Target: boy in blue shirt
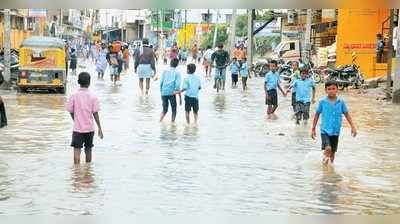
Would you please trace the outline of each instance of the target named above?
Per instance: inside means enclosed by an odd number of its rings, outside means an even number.
[[[183,92],[185,92],[185,102],[186,120],[189,125],[190,123],[190,112],[193,108],[194,120],[195,118],[195,123],[197,123],[198,117],[199,103],[198,98],[199,92],[201,88],[201,83],[200,78],[196,75],[194,74],[196,70],[196,65],[192,63],[187,65],[187,72],[189,74],[185,78],[183,82],[182,90],[177,92],[175,92],[175,94],[179,94]]]
[[[162,76],[160,82],[160,90],[161,94],[163,111],[162,112],[160,118],[160,122],[162,122],[165,116],[168,111],[168,103],[170,103],[172,111],[172,115],[171,122],[175,122],[177,108],[176,95],[174,94],[176,91],[180,91],[181,79],[181,75],[177,69],[175,68],[179,65],[179,60],[175,58],[171,60],[170,64],[170,68],[162,73]],[[181,98],[180,94],[179,96],[180,104],[182,104]]]
[[[266,100],[266,105],[268,105],[267,114],[268,114],[268,118],[271,118],[271,116],[276,110],[278,106],[278,104],[277,87],[281,91],[284,96],[286,96],[286,91],[285,93],[280,85],[280,77],[278,72],[277,71],[277,62],[276,60],[272,60],[269,65],[270,69],[270,71],[266,74],[265,79],[264,87]]]
[[[244,92],[247,88],[247,80],[249,76],[249,71],[248,67],[247,60],[245,57],[243,60],[244,61],[241,66],[239,72],[242,78],[242,82],[243,90]]]
[[[300,124],[300,120],[303,118],[304,121],[307,122],[309,118],[310,104],[311,103],[315,104],[315,84],[313,80],[308,78],[308,68],[304,67],[300,69],[301,73],[301,79],[296,79],[293,83],[289,88],[293,88],[293,92],[296,93],[295,97],[296,103],[295,101],[295,106],[296,124]],[[312,90],[312,97],[311,99],[310,93]]]
[[[232,61],[230,65],[231,74],[232,82],[232,88],[236,88],[237,87],[238,77],[239,70],[240,66],[239,61],[238,63],[237,58],[234,57],[232,60]]]
[[[335,154],[337,150],[338,144],[338,140],[342,123],[342,114],[344,114],[351,127],[351,133],[353,137],[356,137],[357,131],[355,126],[349,113],[346,105],[343,99],[337,97],[338,86],[336,82],[332,81],[325,82],[325,90],[328,95],[320,100],[315,115],[312,128],[312,133],[311,137],[315,140],[316,136],[316,131],[315,129],[319,119],[319,118],[322,113],[322,121],[320,127],[321,136],[322,144],[323,156],[324,154],[323,163],[326,164],[329,162],[333,163],[335,158]]]

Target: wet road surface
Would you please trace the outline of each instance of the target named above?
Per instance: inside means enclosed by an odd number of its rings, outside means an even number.
[[[225,92],[217,94],[211,83],[202,78],[203,86],[200,96],[199,125],[185,125],[183,106],[178,107],[177,124],[170,124],[170,113],[162,124],[158,122],[161,109],[161,102],[158,81],[152,83],[150,95],[146,97],[139,95],[137,78],[132,71],[122,77],[122,86],[113,86],[106,75],[104,81],[98,81],[92,64],[83,69],[92,72],[92,91],[99,96],[102,109],[100,113],[105,139],[95,138],[94,162],[90,164],[73,165],[71,143],[72,122],[64,107],[67,96],[78,88],[76,83],[77,77],[69,77],[68,92],[66,96],[58,94],[19,94],[7,91],[0,91],[6,103],[10,126],[0,130],[0,214],[127,214],[159,213],[164,214],[202,214],[206,213],[249,214],[395,214],[400,212],[400,128],[399,107],[360,95],[351,91],[341,94],[347,102],[359,131],[358,137],[353,139],[346,121],[342,133],[334,168],[325,168],[320,165],[320,140],[314,141],[310,138],[310,124],[297,126],[291,118],[290,97],[284,98],[279,94],[280,103],[275,120],[266,120],[262,78],[249,79],[249,92],[243,93],[240,88],[231,90],[228,83]],[[322,94],[320,87],[318,95]]]

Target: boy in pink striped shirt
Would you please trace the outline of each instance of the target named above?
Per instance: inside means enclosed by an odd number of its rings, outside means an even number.
[[[90,74],[86,72],[83,72],[79,74],[78,82],[81,88],[69,98],[66,107],[67,111],[71,113],[70,114],[74,122],[71,147],[75,148],[74,149],[74,163],[79,165],[80,161],[80,157],[81,151],[84,145],[85,150],[86,160],[87,163],[91,162],[92,158],[92,154],[93,140],[95,129],[93,119],[95,120],[98,128],[98,134],[101,140],[103,139],[103,135],[98,112],[100,111],[100,107],[98,98],[89,92],[88,88],[90,85]]]

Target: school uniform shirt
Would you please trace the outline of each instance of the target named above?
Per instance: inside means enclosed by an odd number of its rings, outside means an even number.
[[[240,69],[240,73],[241,77],[248,77],[249,74],[248,67],[247,63],[243,63]]]
[[[89,133],[95,131],[93,114],[100,111],[100,107],[98,98],[94,95],[86,88],[81,88],[69,98],[66,105],[66,110],[69,112],[74,114],[74,122],[73,131],[81,133]]]
[[[322,118],[321,121],[320,130],[321,134],[325,134],[331,136],[339,136],[341,128],[342,122],[342,118],[344,113],[348,113],[348,109],[343,99],[339,98],[338,97],[334,103],[330,102],[329,98],[326,96],[320,100],[317,108],[316,113],[321,114]]]
[[[181,75],[177,69],[175,68],[171,68],[169,69],[164,71],[162,74],[160,82],[160,91],[162,96],[168,96],[173,95],[174,90],[175,91],[179,91],[180,90],[181,80]]]
[[[273,90],[278,88],[278,84],[280,83],[280,79],[279,74],[278,72],[274,72],[270,71],[266,74],[265,79],[265,86],[267,90]]]
[[[314,81],[310,79],[304,79],[306,80],[298,79],[293,83],[293,89],[295,90],[296,94],[296,101],[299,102],[307,103],[311,102],[311,93],[312,89],[315,85]]]
[[[185,90],[185,96],[191,97],[194,98],[198,98],[200,89],[201,87],[201,83],[200,78],[196,75],[192,74],[188,74],[186,78],[184,79],[182,89]]]
[[[291,86],[293,86],[294,82],[297,80],[301,79],[300,71],[299,70],[295,70],[297,71],[292,72],[291,82]],[[292,92],[293,93],[297,92],[296,91],[293,87]]]
[[[232,62],[230,65],[230,69],[232,74],[238,74],[240,65],[239,64],[238,62]]]

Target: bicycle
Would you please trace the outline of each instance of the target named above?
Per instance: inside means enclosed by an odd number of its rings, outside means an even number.
[[[224,74],[223,70],[227,68],[226,67],[220,68],[215,67],[216,71],[215,69],[215,87],[217,91],[218,94],[219,92],[220,91],[218,90],[223,89],[223,78]]]

